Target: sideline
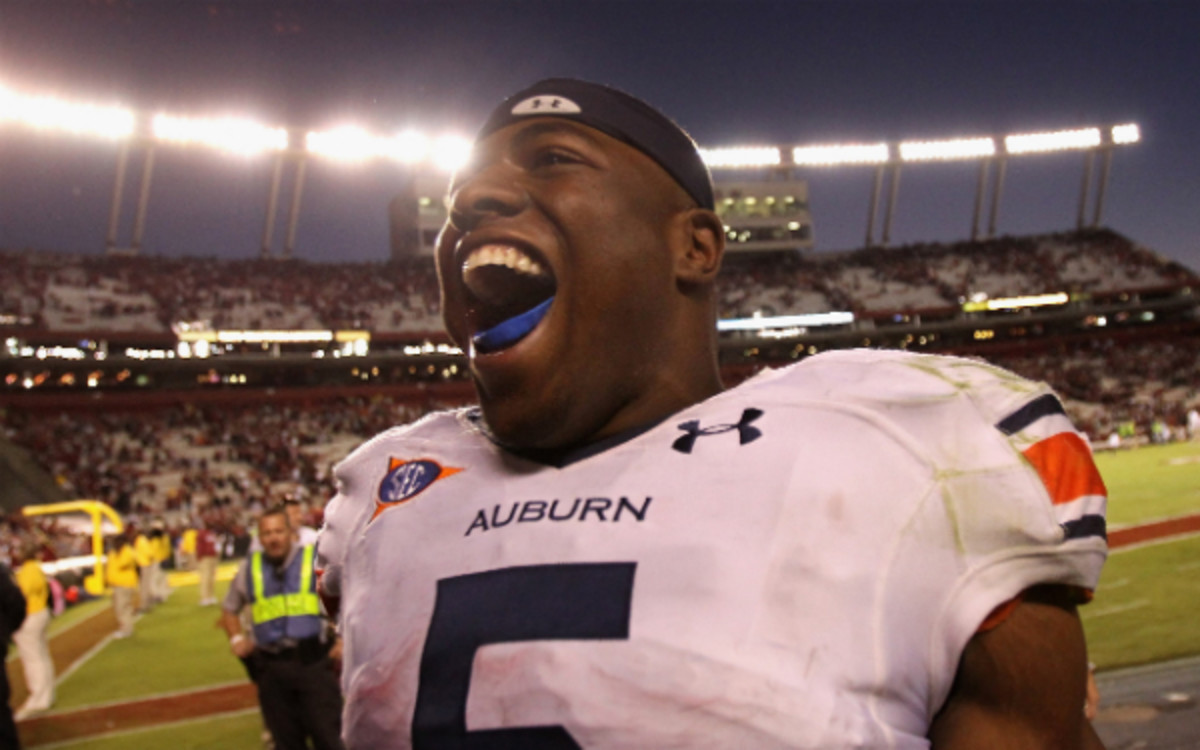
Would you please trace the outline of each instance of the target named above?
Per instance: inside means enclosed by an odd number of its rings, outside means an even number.
[[[1140,548],[1151,545],[1188,538],[1200,533],[1200,513],[1193,513],[1108,531],[1108,540],[1110,553]]]
[[[115,638],[116,631],[107,634],[88,650],[81,655],[56,677],[55,686],[57,689],[63,681],[84,665]],[[145,616],[141,613],[136,613],[133,621],[135,625]]]
[[[107,613],[111,608],[111,602],[105,606],[99,607],[93,612],[85,616],[81,617],[73,622],[58,629],[50,635],[48,639],[50,643],[68,633],[83,624],[89,623],[94,619]],[[15,648],[10,648],[5,660],[6,664],[20,658]],[[51,622],[53,626],[53,619]]]
[[[55,718],[81,712],[135,704],[181,698],[193,698],[206,693],[236,689],[248,684],[248,680],[234,680],[226,682],[210,685],[200,688],[164,692],[142,696],[132,700],[118,700],[77,706],[66,709],[46,711],[38,714],[38,718]]]
[[[55,750],[97,740],[111,739],[131,736],[162,729],[170,729],[215,720],[238,718],[247,715],[258,715],[258,708],[247,708],[157,724],[149,725],[133,728],[100,733],[83,737],[52,742],[48,744],[30,745],[27,750]]]
[[[182,587],[199,585],[199,572],[195,570],[172,570],[167,573],[167,582],[172,589]],[[219,582],[229,581],[233,579],[240,564],[240,560],[223,560],[219,563],[214,581]]]
[[[1152,602],[1148,599],[1139,599],[1129,603],[1096,610],[1088,613],[1091,618],[1098,618],[1127,611],[1137,610],[1149,606]]]
[[[86,741],[116,733],[155,729],[183,722],[202,721],[233,712],[258,712],[257,689],[247,680],[187,691],[175,691],[148,698],[87,706],[43,713],[27,718],[18,725],[23,744],[30,748]]]
[[[1097,681],[1103,683],[1114,683],[1125,680],[1157,676],[1174,672],[1184,673],[1193,672],[1200,672],[1200,656],[1192,655],[1172,659],[1165,661],[1148,663],[1105,670],[1097,669]]]

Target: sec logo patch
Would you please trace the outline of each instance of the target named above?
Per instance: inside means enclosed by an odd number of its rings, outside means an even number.
[[[372,521],[385,510],[402,504],[410,500],[438,481],[463,471],[462,468],[443,466],[435,460],[427,458],[408,460],[392,457],[389,461],[388,470],[380,484]]]

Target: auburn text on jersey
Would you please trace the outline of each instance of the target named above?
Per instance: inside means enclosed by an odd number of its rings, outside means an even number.
[[[576,498],[570,502],[562,500],[528,500],[503,506],[499,504],[478,510],[464,536],[469,536],[475,532],[485,532],[507,526],[514,523],[525,523],[583,521],[615,523],[632,518],[639,522],[644,521],[652,502],[652,497],[648,497],[639,505],[623,496],[618,499],[602,497]]]

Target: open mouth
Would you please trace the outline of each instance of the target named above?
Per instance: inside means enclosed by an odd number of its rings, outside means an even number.
[[[476,353],[485,354],[496,352],[513,346],[533,331],[549,311],[556,291],[556,282],[546,265],[525,251],[512,246],[489,244],[472,250],[464,260],[462,268],[463,283],[468,293],[468,320],[472,333],[472,343]]]

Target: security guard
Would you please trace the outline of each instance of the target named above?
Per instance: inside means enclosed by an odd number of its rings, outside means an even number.
[[[268,510],[259,518],[258,533],[264,550],[252,554],[239,568],[223,603],[222,623],[229,636],[231,652],[246,662],[257,685],[263,718],[273,737],[277,750],[304,750],[310,737],[316,750],[343,748],[340,739],[341,696],[330,652],[330,642],[325,637],[325,622],[316,590],[313,546],[300,546],[285,509],[279,505]],[[253,625],[253,641],[243,632],[239,613],[248,605]]]

